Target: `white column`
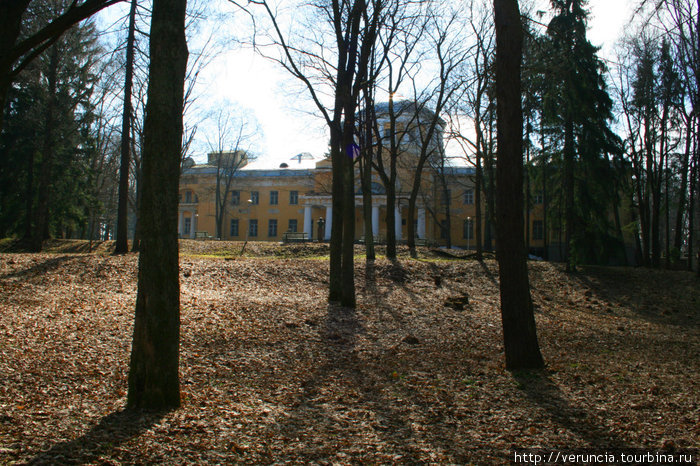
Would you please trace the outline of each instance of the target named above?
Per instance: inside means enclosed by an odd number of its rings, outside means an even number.
[[[401,239],[402,227],[401,211],[399,206],[397,205],[395,208],[395,233],[396,239],[397,241]]]
[[[424,208],[419,208],[418,211],[417,222],[418,220],[417,231],[418,238],[425,239],[426,235],[426,220],[425,213],[426,213]]]
[[[178,228],[178,233],[180,237],[182,237],[184,233],[184,213],[183,211],[179,211]]]
[[[195,211],[191,211],[190,238],[193,239],[195,238],[196,220],[196,215]]]
[[[308,205],[304,207],[304,233],[306,233],[308,238],[312,238],[312,216],[311,218],[312,210],[312,206]]]
[[[373,236],[377,237],[379,234],[379,206],[376,206],[376,205],[372,207],[372,232]]]
[[[324,239],[326,240],[330,240],[331,235],[332,219],[332,206],[326,206],[325,230],[324,235]]]

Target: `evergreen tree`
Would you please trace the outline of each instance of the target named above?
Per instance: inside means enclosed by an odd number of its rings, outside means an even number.
[[[0,232],[4,235],[22,235],[31,240],[33,249],[40,250],[43,239],[49,235],[62,236],[76,232],[85,221],[86,215],[89,168],[85,159],[91,155],[95,109],[94,89],[99,77],[98,61],[101,53],[94,24],[87,22],[75,27],[58,39],[49,49],[30,64],[16,79],[8,95],[8,104],[5,110],[6,122],[0,138]],[[31,31],[43,22],[62,2],[47,1],[34,4],[30,15],[26,16],[24,28]]]
[[[544,96],[544,113],[546,122],[549,127],[558,131],[562,138],[560,164],[564,214],[564,244],[568,270],[575,269],[576,262],[602,260],[611,253],[599,254],[598,246],[614,243],[622,246],[606,214],[617,200],[618,174],[608,156],[619,157],[621,143],[609,126],[612,116],[612,101],[608,94],[604,78],[605,66],[597,56],[597,49],[586,39],[586,19],[585,0],[551,0],[556,14],[549,24],[547,32],[550,40],[550,55],[546,65],[547,85]]]

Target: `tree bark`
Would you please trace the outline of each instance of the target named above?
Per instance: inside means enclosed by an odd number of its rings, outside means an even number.
[[[679,191],[679,197],[677,205],[677,210],[675,222],[675,228],[673,246],[680,253],[682,243],[683,223],[688,185],[688,174],[690,170],[690,160],[691,142],[693,135],[692,129],[694,124],[694,117],[688,116],[686,120],[686,128],[687,134],[685,142],[685,148],[682,159],[681,166],[681,183]]]
[[[55,45],[50,49],[49,62],[49,67],[47,71],[48,91],[48,100],[46,109],[41,164],[39,179],[37,207],[35,211],[30,249],[34,252],[41,252],[46,233],[48,228],[49,204],[54,158],[54,138],[55,114],[59,58],[59,47]]]
[[[574,208],[574,195],[575,191],[574,164],[575,153],[573,137],[574,138],[573,122],[571,114],[572,109],[568,109],[567,112],[565,125],[564,156],[564,174],[565,218],[565,250],[566,272],[575,271],[575,267],[572,251],[575,219]]]
[[[475,120],[476,136],[476,152],[475,175],[474,191],[475,213],[475,236],[476,258],[479,261],[483,260],[482,214],[482,190],[483,182],[482,159],[481,142],[482,138],[481,123],[480,118],[477,111],[477,116]]]
[[[124,96],[122,119],[121,153],[118,204],[116,242],[114,254],[124,254],[128,252],[128,208],[129,178],[131,159],[130,155],[131,144],[130,139],[131,131],[132,101],[131,103],[133,81],[135,34],[136,0],[131,0],[126,51]]]
[[[186,0],[154,0],[150,39],[149,87],[144,132],[141,213],[142,246],[139,263],[138,288],[129,378],[127,407],[139,409],[160,409],[175,408],[180,406],[179,369],[179,339],[180,323],[178,246],[177,231],[178,189],[183,125],[182,121],[184,84],[188,53],[185,35],[185,20]]]
[[[360,169],[363,200],[364,238],[365,242],[366,262],[375,261],[375,254],[372,211],[373,211],[372,172],[373,142],[372,131],[373,133],[373,111],[372,113],[373,100],[371,94],[371,85],[365,91],[365,104],[364,119],[361,123],[360,131],[363,136],[363,141],[361,150],[362,164]]]
[[[497,162],[497,256],[499,267],[501,306],[506,364],[508,370],[540,368],[544,366],[537,339],[533,308],[530,293],[523,230],[523,188],[522,135],[523,129],[521,101],[521,62],[523,37],[517,0],[494,0],[496,32],[496,76],[498,153]]]

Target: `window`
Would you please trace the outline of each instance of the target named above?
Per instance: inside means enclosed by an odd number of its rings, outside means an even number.
[[[237,219],[231,219],[230,224],[230,236],[235,237],[239,236],[239,220]]]
[[[250,196],[251,204],[254,205],[258,205],[259,203],[259,192],[257,191],[251,191],[251,198]]]
[[[447,223],[446,219],[442,219],[444,220],[441,220],[439,225],[440,229],[440,238],[443,239],[447,239]]]
[[[257,237],[258,233],[258,223],[257,219],[251,219],[249,222],[249,236],[253,237]]]
[[[297,205],[298,203],[298,191],[290,191],[290,202],[289,200],[290,205]]]
[[[231,191],[231,205],[239,205],[240,203],[240,191],[236,190],[232,190],[234,191]]]
[[[278,203],[278,191],[270,191],[270,205],[277,205]]]
[[[293,232],[297,232],[298,228],[298,223],[297,219],[290,219],[289,222],[288,231]]]
[[[275,219],[270,219],[268,222],[268,236],[271,237],[276,237],[277,235],[277,220]]]
[[[185,203],[191,203],[192,201],[192,192],[190,191],[186,191],[185,194]]]
[[[543,240],[544,238],[544,228],[543,221],[541,220],[534,220],[532,226],[532,234],[533,240]]]
[[[445,191],[442,191],[441,196],[441,205],[444,205],[449,204],[451,197],[451,190],[449,189],[447,189],[445,193]]]
[[[535,193],[534,198],[534,204],[542,204],[544,203],[544,199],[543,192],[540,191],[540,192]]]
[[[191,217],[190,219],[189,217],[184,219],[184,230],[183,234],[186,235],[190,235],[191,229]]]
[[[473,240],[474,238],[474,224],[473,219],[469,218],[464,220],[463,227],[463,238],[469,240]]]
[[[474,204],[474,191],[473,189],[469,189],[464,192],[464,204],[470,205]]]

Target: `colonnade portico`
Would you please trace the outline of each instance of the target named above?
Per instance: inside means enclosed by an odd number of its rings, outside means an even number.
[[[190,230],[188,234],[188,238],[195,239],[196,221],[197,216],[196,209],[179,209],[178,228],[178,236],[181,238],[185,237],[185,213],[190,212]]]
[[[313,208],[325,208],[325,219],[324,240],[330,240],[332,221],[332,208],[330,196],[301,196],[300,199],[304,207],[304,219],[303,230],[309,238],[315,237],[312,214]],[[371,219],[373,236],[378,237],[380,229],[380,208],[386,208],[386,196],[374,196],[373,201]],[[426,238],[426,209],[420,206],[417,210],[417,223],[416,236],[419,238]],[[395,210],[395,233],[397,241],[402,239],[402,225],[403,221],[402,210],[405,210],[405,206],[396,205]],[[358,196],[355,203],[356,208],[362,206],[362,198]]]

